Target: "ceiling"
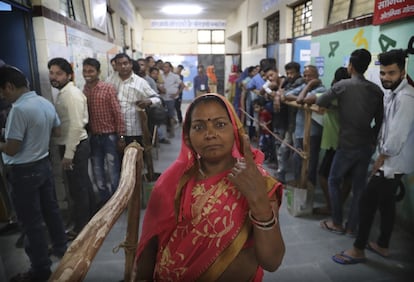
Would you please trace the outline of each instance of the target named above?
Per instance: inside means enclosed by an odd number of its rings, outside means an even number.
[[[155,0],[132,0],[132,2],[138,10],[141,16],[145,19],[181,19],[184,17],[182,15],[176,16],[163,14],[160,11],[163,6],[169,4],[197,4],[203,7],[203,11],[201,14],[193,16],[185,16],[186,18],[191,19],[197,18],[198,19],[225,19],[241,5],[245,0],[179,0],[175,1]]]

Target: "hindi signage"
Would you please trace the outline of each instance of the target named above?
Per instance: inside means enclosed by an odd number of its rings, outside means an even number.
[[[378,25],[389,22],[404,18],[406,18],[414,16],[414,0],[376,0],[375,3],[373,22],[374,25]]]

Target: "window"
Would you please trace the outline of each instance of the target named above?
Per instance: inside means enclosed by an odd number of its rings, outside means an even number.
[[[350,4],[351,2],[348,0],[333,0],[331,3],[330,11],[329,16],[329,23],[334,23],[342,21],[348,19],[349,14]]]
[[[87,24],[85,8],[84,3],[84,1],[80,0],[70,0],[67,2],[72,2],[74,15],[73,19],[84,24]]]
[[[59,13],[64,16],[85,24],[87,24],[85,8],[84,3],[84,1],[78,0],[60,0],[59,3]]]
[[[368,14],[373,13],[374,10],[375,0],[354,0],[353,3],[351,13],[351,17],[353,18]]]
[[[249,46],[254,46],[258,45],[258,23],[255,23],[249,27]]]
[[[120,23],[121,23],[120,28],[121,28],[120,33],[120,41],[122,45],[124,48],[128,46],[127,43],[126,39],[127,31],[127,23],[123,20],[121,18]]]
[[[340,22],[357,17],[368,14],[373,13],[375,3],[375,0],[335,0],[331,1],[329,17],[328,24],[332,24]]]
[[[66,0],[60,0],[59,3],[59,13],[64,16],[67,17],[69,16],[69,14],[68,1]]]
[[[279,11],[274,14],[270,16],[267,20],[267,38],[266,42],[267,44],[271,44],[279,41]]]
[[[111,39],[115,39],[115,34],[114,30],[112,14],[113,12],[108,9],[107,14],[107,33],[109,38]]]
[[[311,33],[312,13],[312,1],[307,1],[300,4],[298,5],[293,7],[293,37],[299,37],[312,34]]]
[[[224,54],[225,52],[225,35],[224,30],[198,30],[198,53],[201,54]]]
[[[131,49],[134,50],[135,48],[135,34],[134,29],[131,28],[130,31],[130,37]]]

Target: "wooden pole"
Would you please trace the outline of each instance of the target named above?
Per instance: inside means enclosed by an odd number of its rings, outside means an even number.
[[[139,235],[139,228],[140,216],[142,188],[143,187],[142,182],[141,171],[143,165],[141,161],[141,165],[137,165],[136,170],[136,180],[134,190],[131,198],[128,205],[128,211],[127,230],[124,247],[125,256],[125,260],[124,281],[130,281],[135,257],[136,249],[137,244]]]
[[[310,141],[311,121],[311,117],[312,111],[308,108],[304,108],[305,119],[304,122],[304,127],[303,148],[303,152],[305,157],[302,160],[301,174],[299,182],[299,187],[302,188],[306,189],[307,187],[307,183],[309,167],[310,145]]]
[[[285,101],[284,103],[291,106],[304,110],[305,115],[304,128],[303,149],[302,156],[302,160],[301,173],[299,181],[299,188],[307,189],[308,177],[309,162],[310,150],[310,139],[311,123],[312,119],[311,118],[312,112],[322,113],[324,109],[314,104],[310,105],[304,104],[306,105],[301,105],[294,101]]]
[[[155,176],[154,175],[154,169],[152,155],[151,149],[152,149],[151,135],[148,126],[148,118],[146,112],[143,110],[138,110],[141,122],[141,126],[143,135],[144,155],[145,155],[144,159],[146,164],[147,172],[147,180],[150,181],[154,181]]]
[[[107,235],[119,217],[125,209],[134,192],[140,195],[140,191],[134,191],[133,187],[137,188],[136,179],[141,178],[142,162],[142,148],[138,143],[134,142],[126,147],[122,164],[122,168],[120,182],[116,191],[106,204],[100,209],[83,229],[70,246],[60,262],[57,268],[52,274],[49,281],[71,281],[83,281],[90,267],[93,260]],[[138,237],[128,227],[128,231],[132,234],[126,237]],[[139,207],[139,202],[137,205],[134,199],[133,203]],[[131,208],[136,210],[136,207]],[[135,239],[134,244],[137,244]],[[139,222],[139,219],[135,221]]]

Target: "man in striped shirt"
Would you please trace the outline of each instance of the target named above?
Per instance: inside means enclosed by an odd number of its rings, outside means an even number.
[[[118,91],[118,98],[125,123],[126,128],[125,139],[126,145],[134,141],[134,140],[142,144],[142,129],[141,120],[138,111],[144,111],[145,108],[153,104],[160,104],[161,102],[154,90],[150,86],[146,80],[133,73],[132,68],[132,60],[126,53],[120,53],[115,56],[116,65],[118,72],[114,74],[107,79],[107,82],[112,83]]]
[[[89,115],[89,128],[91,135],[90,139],[91,147],[91,158],[94,177],[100,196],[100,201],[97,206],[101,206],[108,200],[118,187],[120,175],[120,157],[117,149],[125,146],[125,142],[124,138],[125,132],[125,126],[123,117],[121,112],[116,90],[112,84],[106,83],[99,80],[100,70],[100,62],[93,58],[86,58],[83,62],[83,76],[86,82],[83,91],[87,98],[87,102]],[[105,162],[107,166],[107,173],[105,173]],[[111,189],[107,186],[109,182]]]

